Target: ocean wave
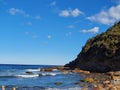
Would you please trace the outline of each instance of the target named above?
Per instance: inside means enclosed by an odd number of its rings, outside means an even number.
[[[40,68],[36,69],[27,69],[24,71],[35,72],[41,71],[40,70]]]
[[[43,76],[56,76],[58,74],[56,73],[41,73],[38,75]]]
[[[35,74],[37,75],[15,75],[16,77],[29,78],[39,77],[39,74]]]
[[[56,72],[60,71],[58,69],[53,69],[52,71]]]
[[[44,90],[83,90],[79,87],[75,87],[73,88],[67,88],[63,89],[55,88],[50,88]]]

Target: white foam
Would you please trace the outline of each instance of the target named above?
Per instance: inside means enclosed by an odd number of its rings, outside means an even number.
[[[40,75],[37,74],[35,75],[16,75],[17,77],[28,78],[38,77]]]
[[[57,74],[55,73],[42,73],[39,75],[46,76],[55,76]]]
[[[74,87],[76,88],[70,88],[64,89],[54,88],[50,88],[44,90],[83,90],[79,87]],[[87,88],[87,90],[88,90],[88,89]]]
[[[26,71],[32,72],[36,72],[40,71],[40,67],[39,69],[26,69]]]
[[[56,71],[60,71],[58,69],[55,69],[51,70],[55,72]]]

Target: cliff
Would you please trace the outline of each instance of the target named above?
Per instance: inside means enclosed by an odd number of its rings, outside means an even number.
[[[76,59],[68,64],[64,65],[66,66],[72,68],[70,69],[79,68],[84,70],[88,70],[94,72],[102,72],[115,71],[120,70],[120,22],[119,22],[115,24],[111,27],[105,32],[92,38],[87,41],[85,45],[82,49],[82,50],[78,55]]]

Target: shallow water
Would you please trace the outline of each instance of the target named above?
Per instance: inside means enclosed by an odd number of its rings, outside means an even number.
[[[83,85],[84,83],[81,82],[80,84],[75,84],[75,83],[80,81],[81,80],[86,76],[75,73],[65,74],[62,72],[56,70],[52,72],[40,72],[40,68],[51,67],[50,65],[0,65],[0,86],[4,85],[6,86],[6,90],[11,90],[12,87],[16,87],[17,89],[18,90],[80,90],[80,89]],[[28,74],[25,72],[29,72],[27,71],[32,72],[34,73],[32,74]],[[54,83],[59,82],[63,84],[58,85]]]

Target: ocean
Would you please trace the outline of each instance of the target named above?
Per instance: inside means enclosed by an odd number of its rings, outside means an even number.
[[[17,65],[13,64],[15,65],[9,64],[0,64],[0,86],[4,85],[6,88],[6,90],[13,90],[10,88],[14,87],[18,90],[80,90],[80,89],[83,85],[84,83],[81,82],[80,84],[76,84],[74,83],[78,82],[84,78],[84,75],[81,75],[77,73],[71,73],[67,74],[59,71],[57,70],[52,71],[54,72],[41,72],[40,70],[41,68],[54,67],[51,65]],[[32,72],[32,74],[29,74],[25,72]]]

